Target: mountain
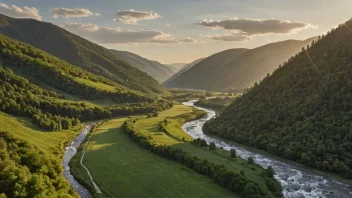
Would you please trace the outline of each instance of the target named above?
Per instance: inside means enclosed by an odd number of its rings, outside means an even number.
[[[205,59],[203,58],[195,60],[191,63],[183,65],[182,69],[181,69],[176,73],[170,77],[170,78],[163,82],[163,85],[167,85],[167,84],[175,79],[183,73],[187,71],[193,67],[193,66],[197,64],[203,60]],[[174,63],[177,64],[179,63]],[[180,64],[182,64],[181,62]]]
[[[203,128],[206,133],[220,136],[246,145],[255,147],[294,161],[322,170],[332,172],[351,179],[352,175],[352,94],[352,19],[321,38],[289,60],[270,75],[264,78],[260,84],[256,85],[241,97],[237,99],[216,118],[207,123]]]
[[[311,43],[313,39],[308,39],[304,41],[289,40],[273,43],[249,50],[247,49],[231,49],[213,55],[200,62],[192,68],[175,79],[165,84],[166,87],[185,88],[219,91],[232,91],[243,92],[244,88],[251,86],[262,79],[269,73],[273,72],[278,66],[300,50],[306,45]]]
[[[188,63],[174,63],[170,64],[168,64],[166,65],[176,71],[178,71],[185,67]]]
[[[29,44],[35,47],[45,51],[53,55],[74,65],[76,65],[94,74],[102,76],[128,88],[147,93],[157,94],[164,93],[166,90],[154,79],[145,73],[130,65],[116,56],[107,49],[71,33],[58,26],[48,23],[30,19],[17,19],[8,17],[0,14],[0,33],[1,33],[15,39]]]
[[[126,62],[142,71],[146,72],[149,75],[155,79],[160,83],[166,80],[175,73],[175,71],[169,67],[166,66],[156,61],[152,61],[130,52],[124,51],[120,51],[111,49],[110,51],[114,54],[120,59]]]

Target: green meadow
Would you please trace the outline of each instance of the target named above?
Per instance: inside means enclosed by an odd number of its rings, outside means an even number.
[[[91,172],[95,181],[103,192],[103,194],[95,194],[96,197],[132,197],[136,198],[149,197],[157,198],[172,197],[197,197],[201,198],[222,197],[240,197],[240,196],[216,184],[210,179],[193,171],[179,164],[161,157],[141,147],[130,139],[122,130],[122,124],[127,119],[121,118],[108,121],[96,129],[87,148],[87,152],[83,162]],[[86,173],[81,171],[79,164],[80,153],[73,158],[71,165],[71,170],[79,174],[74,176],[89,181]]]
[[[105,122],[96,128],[88,145],[86,154],[83,161],[90,171],[95,181],[103,192],[103,194],[95,194],[96,197],[113,197],[117,196],[122,197],[241,197],[215,183],[209,178],[173,161],[163,158],[140,146],[136,143],[127,135],[123,132],[122,125],[127,118],[119,118]],[[201,147],[193,145],[191,142],[193,138],[183,131],[181,127],[185,120],[180,115],[193,113],[194,108],[182,105],[174,105],[174,107],[168,110],[160,112],[157,117],[138,116],[134,126],[147,136],[151,138],[157,143],[180,148],[200,158],[204,158],[216,164],[221,164],[225,166],[227,170],[239,172],[242,171],[254,181],[258,183],[264,190],[269,191],[262,176],[263,169],[254,164],[250,165],[247,161],[240,158],[230,158],[230,152],[223,150],[219,148],[214,151],[209,150],[209,147]],[[73,159],[71,165],[71,169],[79,180],[89,181],[87,174],[81,168],[79,164],[79,160],[81,156],[81,151]],[[160,125],[166,119],[167,121],[166,132],[161,130]],[[91,187],[90,181],[87,185]]]

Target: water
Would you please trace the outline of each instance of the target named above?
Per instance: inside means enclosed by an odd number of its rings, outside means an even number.
[[[203,133],[202,128],[205,122],[214,117],[215,117],[215,112],[206,108],[195,107],[205,111],[208,113],[207,117],[197,120],[185,123],[183,126],[184,131],[185,131],[194,138],[200,138],[204,139],[208,142],[214,142],[218,147],[222,147],[226,150],[236,149],[237,154],[241,157],[245,159],[252,157],[256,162],[258,164],[265,168],[269,166],[272,166],[276,173],[275,178],[282,184],[284,196],[288,198],[301,197],[314,198],[318,197],[327,198],[352,198],[352,185],[317,172],[300,167],[298,167],[293,164],[262,154],[257,153],[235,144],[235,143],[222,140],[213,136],[209,136]],[[183,102],[184,105],[193,106],[195,101]]]
[[[83,186],[77,182],[71,174],[70,170],[69,163],[73,156],[77,153],[77,149],[85,139],[89,132],[92,128],[94,124],[88,124],[83,128],[81,133],[74,139],[68,147],[66,147],[62,164],[64,168],[64,177],[69,181],[71,185],[81,197],[82,198],[92,198],[92,196],[88,190]]]

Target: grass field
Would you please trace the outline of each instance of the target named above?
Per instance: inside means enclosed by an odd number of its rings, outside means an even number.
[[[200,197],[204,198],[209,197],[241,197],[216,184],[210,179],[193,171],[179,164],[161,157],[141,147],[130,139],[123,131],[121,127],[125,119],[121,118],[108,121],[96,129],[89,145],[83,162],[91,172],[94,179],[104,193],[97,197],[131,197],[136,198],[141,197],[151,197],[155,198],[172,197]],[[171,111],[180,113],[189,111],[188,109],[177,108]],[[79,178],[87,179],[87,174],[80,172]],[[76,155],[73,160],[79,159],[80,155]],[[76,166],[72,166],[71,169],[80,169]]]
[[[76,81],[78,82],[86,85],[92,87],[102,90],[104,90],[112,92],[116,92],[117,88],[118,87],[116,87],[102,83],[98,82],[94,82],[90,80],[85,79],[76,77],[75,80]]]
[[[240,197],[217,184],[207,177],[199,174],[178,163],[163,158],[141,147],[130,139],[122,130],[121,126],[126,119],[125,118],[111,120],[98,127],[89,144],[87,150],[84,160],[84,164],[88,167],[92,174],[95,181],[103,191],[103,195],[97,195],[97,197],[208,197]],[[142,116],[136,117],[135,127],[158,143],[180,148],[184,151],[200,158],[205,158],[213,163],[225,165],[227,170],[236,172],[243,171],[248,177],[260,185],[264,190],[269,191],[262,176],[263,169],[256,165],[249,165],[247,161],[240,158],[230,158],[230,152],[220,149],[211,152],[208,147],[199,147],[190,143],[193,139],[181,129],[181,125],[184,120],[176,117],[193,111],[191,107],[180,105],[174,105],[174,107],[168,110],[159,113],[158,117],[147,118],[147,116]],[[76,165],[71,167],[77,174],[79,178],[88,181],[88,177],[82,170],[78,164],[80,155],[76,155],[73,160]],[[167,119],[169,124],[166,125],[167,133],[160,130],[159,122]]]
[[[51,132],[43,131],[34,124],[30,122],[30,119],[19,117],[15,117],[2,112],[0,112],[0,130],[6,131],[11,133],[15,137],[29,142],[30,144],[35,145],[44,152],[52,154],[54,152],[57,154],[61,155],[63,151],[63,144],[68,143],[72,138],[78,134],[79,128],[74,129],[69,131]]]
[[[136,127],[147,136],[150,136],[157,143],[179,148],[186,152],[193,153],[191,154],[200,158],[205,158],[212,162],[216,164],[223,164],[228,170],[232,170],[237,172],[244,171],[247,176],[261,185],[264,189],[268,189],[263,178],[261,174],[264,170],[256,165],[249,165],[246,160],[244,160],[241,158],[230,158],[230,152],[225,150],[219,149],[214,151],[210,151],[208,147],[201,147],[195,146],[188,141],[193,140],[188,134],[184,132],[179,124],[180,120],[173,117],[183,114],[187,113],[192,112],[192,108],[188,106],[180,105],[174,105],[174,107],[168,110],[159,113],[158,117],[137,120],[134,126]],[[162,132],[159,126],[159,122],[165,120],[163,119],[167,119],[170,123],[166,127],[169,133]],[[183,137],[186,141],[182,141]]]

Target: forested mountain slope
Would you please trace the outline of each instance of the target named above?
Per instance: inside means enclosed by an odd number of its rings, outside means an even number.
[[[120,59],[126,62],[142,71],[146,72],[149,75],[155,79],[160,83],[166,80],[176,72],[172,69],[156,61],[152,61],[130,52],[124,51],[120,51],[111,49],[110,51],[114,54]]]
[[[352,178],[352,86],[352,20],[332,31],[310,47],[305,49],[278,69],[271,75],[266,77],[260,84],[256,85],[241,97],[236,100],[217,118],[208,122],[204,127],[205,133],[217,135],[237,142],[256,147],[286,158],[318,169],[336,173],[348,178]]]
[[[92,74],[76,66],[70,64],[49,54],[24,43],[15,40],[0,34],[0,63],[4,66],[9,67],[20,75],[30,79],[38,84],[46,84],[70,94],[79,96],[86,99],[100,99],[107,97],[118,103],[129,102],[129,103],[138,102],[151,101],[154,99],[148,95],[137,91],[130,90],[118,84],[103,77]]]
[[[74,65],[76,65],[90,72],[107,78],[128,88],[147,93],[164,93],[165,89],[154,79],[150,76],[125,62],[112,53],[107,49],[71,33],[53,24],[30,19],[17,19],[8,17],[0,14],[0,33],[29,44],[37,48],[41,49]]]
[[[308,44],[312,43],[312,38],[304,41],[293,40],[289,40],[273,43],[250,50],[244,49],[233,49],[224,51],[213,55],[200,62],[191,69],[181,75],[166,85],[167,87],[188,88],[204,90],[223,91],[230,91],[243,92],[244,89],[263,79],[268,73],[272,73],[277,67]]]
[[[205,59],[203,58],[199,59],[198,59],[190,63],[183,66],[182,69],[181,69],[178,71],[164,82],[163,81],[163,85],[167,86],[169,82],[170,82],[177,78],[178,76],[192,68],[193,66],[197,64],[203,60]]]

